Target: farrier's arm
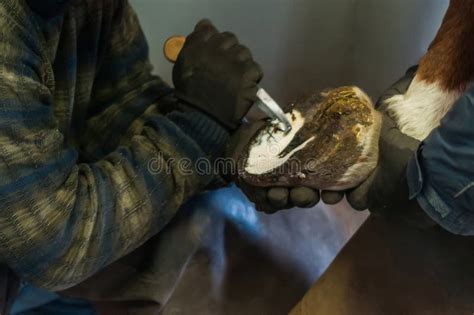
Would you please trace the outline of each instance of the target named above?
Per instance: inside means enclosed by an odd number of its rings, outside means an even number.
[[[428,215],[444,228],[453,233],[474,236],[474,104],[474,88],[471,88],[455,103],[453,107],[442,120],[440,126],[435,129],[421,145],[415,158],[411,160],[408,166],[408,182],[410,190],[410,197],[415,198]]]
[[[152,67],[149,60],[149,52],[148,45],[135,13],[126,0],[118,0],[106,2],[112,8],[107,8],[111,13],[105,11],[102,33],[98,64],[96,71],[88,113],[86,128],[80,140],[81,156],[87,160],[94,160],[116,149],[132,123],[140,117],[150,106],[163,107],[176,106],[170,97],[173,91],[167,84],[158,77],[152,74]]]
[[[95,81],[86,130],[82,137],[81,154],[90,160],[99,157],[113,150],[120,144],[129,144],[132,136],[143,128],[144,122],[154,115],[166,113],[176,118],[180,124],[192,127],[189,136],[201,138],[200,132],[195,130],[195,126],[204,124],[204,121],[188,122],[189,118],[195,119],[194,112],[203,112],[212,117],[228,130],[235,130],[251,104],[256,100],[257,83],[262,77],[260,67],[255,63],[249,50],[240,44],[234,35],[227,32],[219,33],[209,21],[201,21],[190,35],[173,70],[173,79],[175,86],[174,91],[159,78],[151,73],[152,68],[149,61],[148,46],[135,13],[126,0],[114,0],[113,16],[108,31],[104,31],[105,48],[100,61],[100,66]],[[215,147],[214,142],[220,140],[206,135],[205,145],[211,148]]]
[[[4,261],[24,279],[38,286],[51,289],[63,289],[78,283],[105,266],[136,248],[161,229],[173,216],[180,205],[208,184],[213,176],[198,173],[185,174],[178,164],[168,162],[185,158],[192,163],[200,158],[216,156],[223,149],[227,135],[225,129],[202,112],[185,113],[175,112],[165,115],[157,113],[147,116],[146,122],[132,135],[128,145],[119,147],[95,163],[79,163],[77,149],[66,145],[53,114],[52,82],[54,82],[46,54],[32,25],[17,1],[7,1],[0,4],[0,49],[2,53],[0,64],[0,258]],[[160,173],[150,172],[149,162],[163,167]],[[212,146],[207,145],[209,137],[213,139]]]

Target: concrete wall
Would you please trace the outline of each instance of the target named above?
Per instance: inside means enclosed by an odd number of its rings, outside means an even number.
[[[388,85],[400,76],[409,65],[416,63],[435,34],[449,0],[241,0],[130,0],[140,18],[151,47],[151,57],[158,74],[170,81],[171,67],[162,56],[162,43],[170,34],[188,34],[198,20],[204,17],[210,18],[221,30],[229,30],[236,33],[244,44],[250,48],[265,71],[265,78],[262,85],[282,103],[314,90],[346,84],[358,84],[375,97]]]

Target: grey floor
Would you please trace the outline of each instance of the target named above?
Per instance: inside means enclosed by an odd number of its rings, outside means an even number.
[[[177,219],[163,235],[163,239],[168,239],[162,250],[164,257],[168,247],[176,264],[176,245],[184,248],[180,275],[176,277],[176,272],[170,277],[163,275],[163,279],[168,279],[173,286],[163,312],[165,314],[286,314],[297,302],[327,267],[342,247],[367,217],[367,212],[357,212],[347,208],[344,204],[329,208],[323,205],[310,209],[294,209],[271,215],[260,214],[253,211],[235,188],[228,188],[196,204],[198,208],[188,215]],[[192,239],[195,246],[186,246],[190,238],[177,231],[194,231]]]

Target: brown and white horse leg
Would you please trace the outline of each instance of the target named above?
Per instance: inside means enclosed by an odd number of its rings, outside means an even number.
[[[421,60],[416,76],[407,91],[404,95],[397,95],[387,100],[389,113],[397,122],[401,130],[408,135],[421,140],[427,137],[433,128],[437,127],[443,117],[473,81],[474,77],[474,0],[451,0],[448,9],[438,32],[428,51]]]

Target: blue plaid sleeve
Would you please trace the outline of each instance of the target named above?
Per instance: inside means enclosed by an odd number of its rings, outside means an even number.
[[[226,132],[206,116],[197,114],[162,115],[158,112],[151,113],[139,128],[135,128],[125,144],[107,150],[99,160],[89,163],[80,163],[78,149],[70,145],[58,126],[53,95],[55,80],[46,45],[23,5],[23,1],[4,0],[0,5],[0,258],[21,277],[37,286],[50,289],[64,289],[80,282],[107,265],[138,247],[167,224],[183,202],[206,186],[212,179],[212,174],[190,172],[175,161],[186,160],[189,165],[207,156],[202,139],[212,136],[216,139],[214,147],[224,147]],[[146,107],[151,98],[143,96],[160,86],[154,78],[149,81],[136,73],[137,86],[129,90],[118,86],[118,101],[106,109],[111,113],[108,126],[111,130],[128,124],[137,114],[118,109],[119,105],[136,105]],[[100,139],[91,141],[101,144],[113,135],[106,133],[104,138],[92,131]],[[187,121],[198,121],[199,132],[195,131]],[[95,96],[97,101],[110,99],[105,93]],[[123,72],[133,72],[124,65]],[[116,37],[116,45],[124,44]],[[122,122],[122,115],[131,115]]]
[[[172,89],[158,77],[152,74],[152,67],[149,61],[149,52],[148,45],[139,23],[137,16],[127,1],[115,1],[111,8],[114,12],[104,31],[100,63],[94,78],[94,86],[89,106],[85,132],[82,134],[80,144],[82,154],[89,159],[99,158],[116,149],[131,124],[143,114],[148,107],[157,104],[172,93]],[[90,44],[85,47],[89,49]]]

